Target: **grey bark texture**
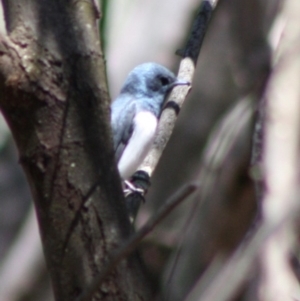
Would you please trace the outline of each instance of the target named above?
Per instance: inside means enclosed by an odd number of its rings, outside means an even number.
[[[129,221],[126,213],[119,179],[115,168],[110,134],[109,117],[109,99],[106,82],[105,67],[96,25],[97,12],[92,1],[65,1],[53,0],[7,1],[3,0],[3,5],[7,30],[7,34],[0,37],[0,103],[1,109],[10,127],[19,151],[20,161],[29,182],[36,209],[47,264],[51,277],[56,300],[73,300],[81,294],[109,259],[114,250],[128,238],[131,232]],[[101,286],[92,300],[147,300],[148,290],[144,276],[137,258],[134,254],[128,259],[123,261]]]

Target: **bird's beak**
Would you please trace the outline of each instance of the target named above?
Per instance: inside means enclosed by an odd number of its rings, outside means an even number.
[[[178,79],[173,83],[172,88],[179,85],[185,85],[189,86],[192,84],[190,82],[180,79]]]

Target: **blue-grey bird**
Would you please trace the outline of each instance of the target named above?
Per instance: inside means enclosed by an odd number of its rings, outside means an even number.
[[[166,68],[156,63],[144,63],[134,68],[129,74],[123,86],[119,95],[111,106],[111,118],[115,155],[116,160],[121,178],[125,180],[131,177],[146,156],[154,139],[159,118],[165,101],[172,88],[178,85],[188,85],[188,82],[178,80],[174,74]]]

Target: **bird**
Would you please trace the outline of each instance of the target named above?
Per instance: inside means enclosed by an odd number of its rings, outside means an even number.
[[[116,163],[122,180],[127,181],[135,172],[146,156],[154,140],[159,118],[166,100],[169,94],[174,87],[178,85],[188,85],[189,83],[185,81],[177,79],[173,72],[172,72],[165,67],[156,63],[150,62],[138,65],[129,73],[121,90],[120,93],[111,105],[111,122]]]

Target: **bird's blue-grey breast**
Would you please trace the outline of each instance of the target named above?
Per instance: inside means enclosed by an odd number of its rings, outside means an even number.
[[[144,63],[134,68],[129,74],[121,90],[120,94],[112,104],[111,109],[111,118],[115,155],[116,160],[120,174],[123,180],[128,179],[136,170],[147,154],[150,148],[155,136],[158,120],[164,103],[169,93],[174,86],[187,83],[180,82],[173,73],[166,68],[156,63]]]

